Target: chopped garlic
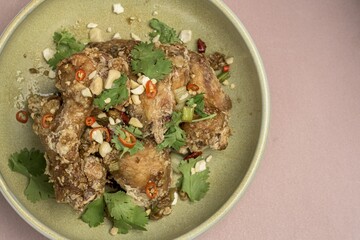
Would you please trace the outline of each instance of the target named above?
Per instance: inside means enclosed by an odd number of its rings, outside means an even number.
[[[212,155],[210,155],[204,160],[208,163],[211,161],[212,157]]]
[[[158,12],[157,11],[153,11],[152,15],[155,16],[159,15],[158,14]]]
[[[112,30],[111,26],[110,28],[109,26],[106,31],[110,33]]]
[[[92,28],[89,33],[89,38],[91,42],[104,42],[103,34],[101,29],[97,28]]]
[[[136,88],[131,90],[131,93],[138,95],[141,95],[144,91],[145,90],[144,86],[140,85]]]
[[[108,76],[106,80],[105,81],[104,87],[105,89],[109,89],[112,88],[113,83],[116,79],[120,78],[121,74],[118,70],[110,69],[112,70],[109,70]]]
[[[157,82],[157,80],[155,79],[151,79],[151,81],[155,86]]]
[[[174,194],[174,198],[171,204],[172,206],[176,205],[178,198],[178,194],[175,190]]]
[[[56,73],[52,70],[49,70],[49,72],[48,77],[52,79],[54,79],[56,77]]]
[[[91,126],[93,128],[103,127],[97,122],[94,122]]]
[[[179,35],[180,40],[184,43],[187,43],[191,41],[192,37],[192,31],[190,30],[182,30]]]
[[[118,32],[114,34],[112,38],[113,39],[121,39],[121,37],[120,32],[119,34]]]
[[[53,50],[49,48],[45,48],[47,49],[44,49],[42,53],[43,53],[43,56],[46,61],[48,61],[52,58],[53,58],[56,52],[56,51]]]
[[[206,162],[205,160],[202,160],[198,161],[195,165],[195,172],[196,172],[198,173],[203,171],[206,170]]]
[[[155,36],[152,40],[153,43],[158,43],[160,38],[160,35],[159,34]]]
[[[225,86],[228,86],[230,84],[228,80],[225,80],[221,83]]]
[[[100,144],[101,144],[105,141],[103,141],[103,136],[101,130],[97,129],[95,129],[94,131],[93,129],[92,135],[92,139],[99,143]]]
[[[85,89],[81,90],[81,94],[85,97],[92,97],[92,94],[89,88],[83,88]]]
[[[115,121],[116,125],[117,124],[121,123],[121,120],[117,118]]]
[[[87,26],[87,28],[92,29],[97,27],[99,25],[95,23],[88,23]]]
[[[140,101],[139,95],[131,95],[131,99],[133,103],[133,104],[138,105],[142,104],[141,103],[141,99]]]
[[[129,121],[129,124],[135,127],[139,128],[143,128],[143,124],[136,118],[132,117]]]
[[[115,120],[111,117],[108,118],[109,120],[110,125],[115,125]]]
[[[97,73],[96,69],[95,71],[91,72],[88,77],[90,80],[94,78]]]
[[[112,149],[109,143],[105,141],[100,145],[99,150],[99,152],[102,158],[103,156],[103,158],[106,157],[106,155],[112,151]]]
[[[107,98],[103,101],[107,104],[111,102],[111,98]]]
[[[236,85],[232,83],[230,86],[231,89],[234,89]]]
[[[119,14],[124,12],[124,8],[123,7],[120,3],[115,3],[117,4],[113,4],[113,11],[115,14]]]
[[[143,75],[141,75],[137,80],[138,83],[144,85],[145,86],[147,81],[150,80],[147,76]]]
[[[118,233],[118,228],[114,227],[112,227],[110,231],[110,233],[112,236],[116,236]]]
[[[99,113],[97,117],[100,118],[106,118],[107,117],[106,113],[100,113],[100,115]]]
[[[191,168],[191,175],[194,175],[196,173],[195,168]]]
[[[94,79],[90,85],[90,87],[89,87],[93,94],[98,95],[100,95],[103,89],[103,81],[101,77],[99,75],[98,77]]]
[[[137,35],[133,33],[130,34],[131,39],[138,41],[141,41],[141,38]]]
[[[234,59],[233,57],[230,57],[226,59],[225,62],[229,65],[231,65],[233,63]]]
[[[137,88],[139,85],[138,83],[133,80],[131,80],[130,83],[130,88],[133,89]]]

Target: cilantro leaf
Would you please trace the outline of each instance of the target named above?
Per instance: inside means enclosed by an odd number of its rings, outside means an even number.
[[[105,200],[107,207],[107,209],[111,217],[114,218],[114,226],[120,229],[120,233],[126,234],[129,230],[133,229],[146,231],[145,227],[148,222],[148,218],[144,209],[136,205],[132,202],[132,198],[121,191],[114,193],[104,193]]]
[[[46,161],[44,157],[44,154],[37,150],[33,149],[29,150],[25,148],[18,152],[12,154],[9,159],[8,165],[11,170],[19,173],[24,175],[28,178],[29,182],[24,192],[28,200],[35,202],[39,200],[46,199],[54,196],[54,191],[53,187],[51,183],[49,183],[49,178],[44,173],[46,166]]]
[[[127,126],[124,128],[129,132],[133,134],[136,138],[138,138],[142,139],[143,138],[142,134],[143,135],[142,131],[138,128],[131,125]]]
[[[104,222],[105,210],[105,203],[104,198],[103,196],[95,200],[88,204],[84,212],[81,216],[81,219],[91,227],[95,227],[99,225]]]
[[[141,42],[132,49],[131,54],[132,60],[131,58],[131,63],[132,69],[135,74],[141,73],[145,75],[150,78],[154,78],[158,80],[164,79],[172,70],[172,65],[171,61],[167,60],[165,57],[165,53],[160,49],[156,49],[154,43],[147,43]]]
[[[133,155],[144,148],[143,144],[138,140],[136,141],[135,145],[131,148],[126,147],[122,144],[118,138],[119,135],[122,139],[125,139],[125,134],[120,126],[117,126],[114,131],[115,134],[114,135],[111,141],[113,143],[114,143],[116,149],[122,152],[120,156],[120,158],[127,152],[131,155]]]
[[[174,150],[179,150],[180,148],[186,144],[186,134],[184,130],[179,126],[182,120],[182,114],[178,112],[173,112],[172,115],[171,120],[170,122],[166,124],[167,130],[168,129],[165,133],[164,137],[164,141],[159,144],[158,148],[162,150],[162,149],[170,147],[176,149]]]
[[[149,33],[151,40],[157,36],[158,35],[160,35],[159,40],[160,42],[164,44],[165,43],[173,44],[174,43],[181,42],[177,35],[178,35],[175,30],[164,23],[155,18],[152,18],[149,23],[150,27],[154,30],[153,32]]]
[[[35,201],[43,200],[54,197],[54,190],[53,186],[50,182],[49,184],[49,180],[48,176],[44,175],[36,176],[31,176],[29,179],[29,183],[24,192],[28,200],[32,202],[37,202]]]
[[[194,112],[202,118],[209,116],[209,115],[204,112],[204,106],[205,108],[204,101],[204,94],[202,93],[203,94],[198,94],[194,96],[188,100],[187,100],[186,104],[191,107],[195,105],[195,107]]]
[[[129,93],[126,84],[127,80],[127,76],[126,75],[122,75],[119,79],[115,80],[111,89],[108,89],[104,91],[98,96],[94,99],[94,105],[98,107],[99,109],[108,111],[109,109],[126,101],[129,97]],[[111,102],[106,103],[106,102],[109,98]]]
[[[181,190],[185,192],[186,192],[189,197],[190,201],[198,201],[202,199],[205,195],[209,188],[209,184],[207,180],[209,176],[209,170],[208,168],[203,171],[195,173],[196,174],[191,174],[191,169],[195,167],[196,163],[202,159],[201,157],[194,159],[189,159],[189,161],[181,161],[178,167],[179,170],[182,174],[182,178],[178,181],[183,181],[179,184],[177,185],[181,185]]]
[[[80,52],[85,48],[85,45],[76,40],[72,34],[67,31],[64,30],[60,32],[55,32],[53,36],[53,40],[56,45],[56,50],[57,50],[53,58],[49,59],[48,64],[54,69],[55,69],[58,63],[64,59],[68,57],[69,57],[75,53]]]

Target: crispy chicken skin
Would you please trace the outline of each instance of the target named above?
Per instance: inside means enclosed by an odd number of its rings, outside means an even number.
[[[119,160],[119,153],[114,151],[113,153],[107,157],[112,164],[115,164],[117,170],[110,172],[114,178],[127,193],[133,197],[142,205],[147,207],[152,203],[158,201],[167,195],[171,181],[171,168],[169,151],[159,151],[156,147],[156,143],[151,140],[145,140],[144,145],[144,149],[131,156],[132,155],[126,154]],[[146,194],[146,186],[149,181],[154,182],[157,187],[158,193],[155,198],[150,200]]]

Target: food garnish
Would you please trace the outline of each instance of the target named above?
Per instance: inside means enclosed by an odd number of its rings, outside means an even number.
[[[151,39],[152,40],[159,35],[159,41],[164,44],[172,44],[180,42],[180,40],[177,35],[178,35],[175,30],[164,23],[155,18],[154,18],[150,20],[149,24],[150,26],[153,30],[153,32],[150,32],[149,35]]]
[[[86,118],[85,122],[86,126],[91,126],[96,122],[96,118],[92,116],[90,116]]]
[[[80,82],[84,80],[86,76],[86,72],[84,70],[80,69],[77,71],[76,71],[75,75],[75,79]]]
[[[54,115],[52,114],[46,114],[44,115],[43,115],[41,123],[42,123],[42,127],[44,128],[48,128],[50,127],[50,123],[53,121],[54,117]]]
[[[149,181],[146,186],[145,189],[146,189],[146,193],[149,199],[153,199],[157,197],[158,192],[155,182],[151,181]]]
[[[146,87],[146,96],[149,98],[153,98],[155,97],[157,93],[157,89],[155,83],[154,85],[150,79],[148,82],[147,80]]]
[[[21,123],[25,123],[27,122],[29,117],[27,112],[23,110],[21,110],[17,112],[16,115],[16,120]]]

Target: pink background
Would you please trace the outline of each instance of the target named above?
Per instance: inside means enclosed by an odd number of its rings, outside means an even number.
[[[225,0],[226,4],[233,10],[243,23],[253,38],[263,59],[267,74],[271,93],[272,112],[270,133],[266,153],[253,181],[246,193],[232,210],[218,223],[197,239],[322,239],[326,240],[345,239],[360,239],[360,68],[360,0]],[[0,194],[0,239],[45,239],[18,216]],[[0,33],[29,0],[0,0]]]

